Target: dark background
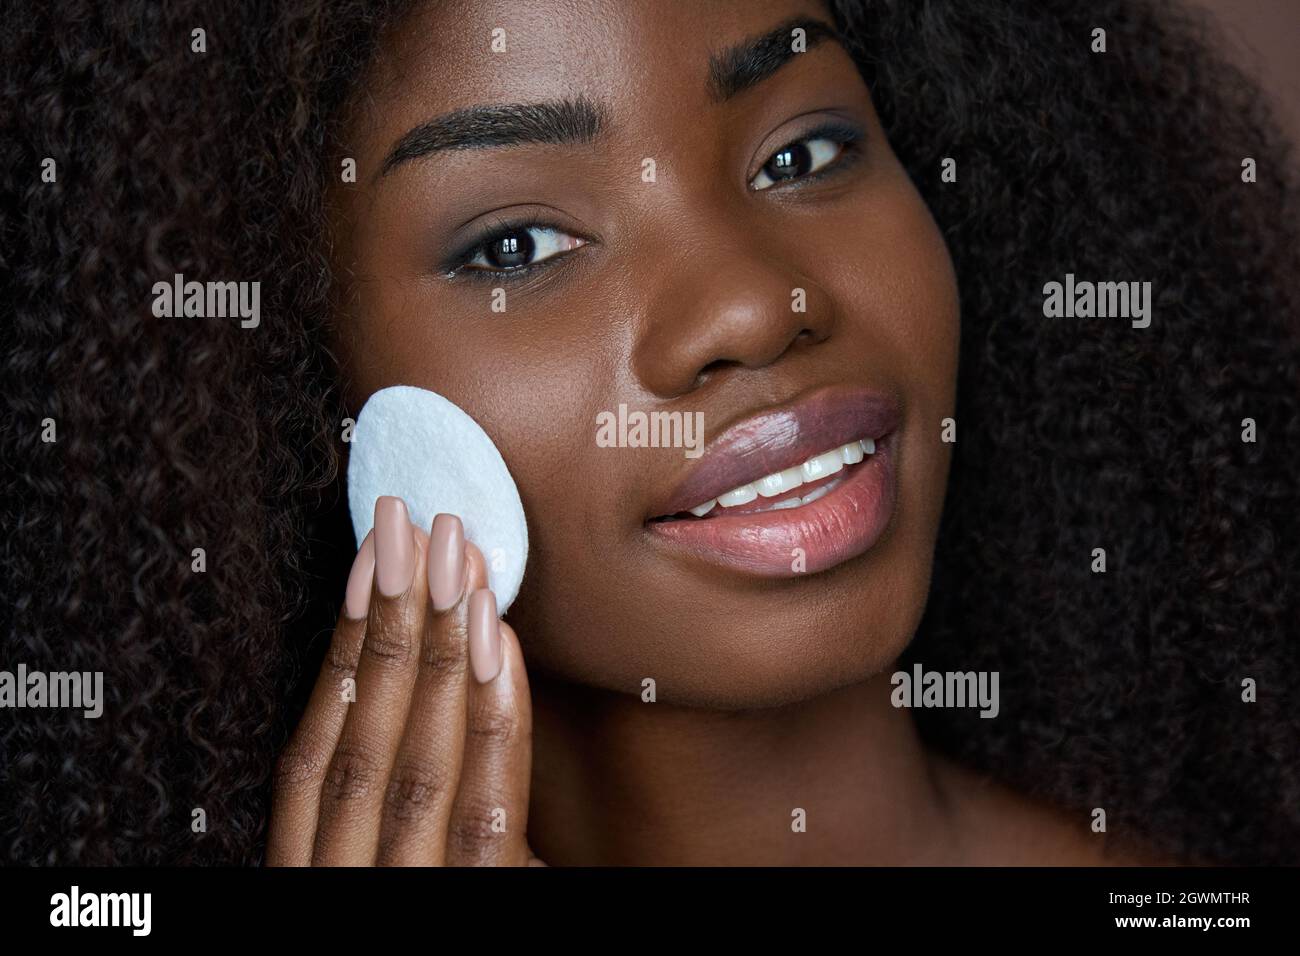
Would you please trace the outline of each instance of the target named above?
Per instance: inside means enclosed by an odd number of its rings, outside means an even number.
[[[1272,99],[1279,120],[1293,143],[1300,143],[1300,0],[1183,0],[1190,6],[1208,11],[1221,29],[1222,39],[1221,46],[1235,64],[1263,86]]]

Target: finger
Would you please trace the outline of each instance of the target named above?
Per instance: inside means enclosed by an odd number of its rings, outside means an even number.
[[[532,747],[531,703],[522,652],[513,628],[497,619],[495,599],[489,589],[475,591],[470,600],[470,646],[475,679],[469,688],[466,743],[460,783],[448,832],[447,865],[462,866],[484,866],[527,865],[532,856],[526,838]]]
[[[347,583],[345,602],[307,707],[277,764],[274,777],[272,812],[269,827],[266,863],[271,866],[303,866],[311,863],[322,784],[347,714],[348,700],[354,696],[356,670],[362,646],[375,564],[373,532],[366,535],[354,561]]]
[[[402,500],[385,496],[377,501],[375,515],[375,576],[365,633],[356,674],[356,698],[349,708],[323,783],[313,857],[317,865],[372,865],[389,774],[401,736],[417,671],[419,643],[427,607],[426,561],[427,535],[412,526]]]
[[[441,513],[433,521],[428,569],[431,610],[425,621],[417,679],[404,732],[393,766],[379,836],[377,862],[382,865],[441,865],[445,858],[446,831],[459,780],[464,747],[469,666],[468,595],[487,581],[484,558],[474,545],[465,541],[461,521],[455,516]]]

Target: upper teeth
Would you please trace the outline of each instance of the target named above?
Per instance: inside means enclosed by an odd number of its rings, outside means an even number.
[[[817,481],[838,472],[845,466],[861,462],[865,455],[875,454],[875,441],[870,438],[852,442],[809,458],[800,465],[767,475],[753,482],[742,485],[688,510],[699,518],[718,505],[728,508],[750,503],[759,497],[769,498],[788,493],[803,484]],[[808,497],[808,501],[818,497],[822,489],[815,489]],[[791,499],[790,503],[781,502],[784,507],[794,507],[797,500]]]

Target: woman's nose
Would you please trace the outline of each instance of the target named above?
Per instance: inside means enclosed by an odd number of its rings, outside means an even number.
[[[822,342],[830,336],[836,319],[832,297],[806,275],[801,275],[774,251],[756,247],[749,236],[736,236],[725,244],[714,241],[712,251],[703,251],[697,246],[660,274],[632,354],[632,369],[644,388],[662,398],[674,398],[697,388],[713,376],[729,368],[757,369],[772,364],[791,350]]]

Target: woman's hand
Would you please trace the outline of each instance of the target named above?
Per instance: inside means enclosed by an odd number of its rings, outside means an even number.
[[[403,501],[386,496],[376,503],[374,529],[361,545],[347,584],[345,605],[307,708],[277,766],[267,854],[267,865],[541,865],[525,842],[531,757],[531,707],[521,650],[513,630],[498,619],[482,553],[465,539],[458,517],[438,514],[429,535],[411,524]]]

